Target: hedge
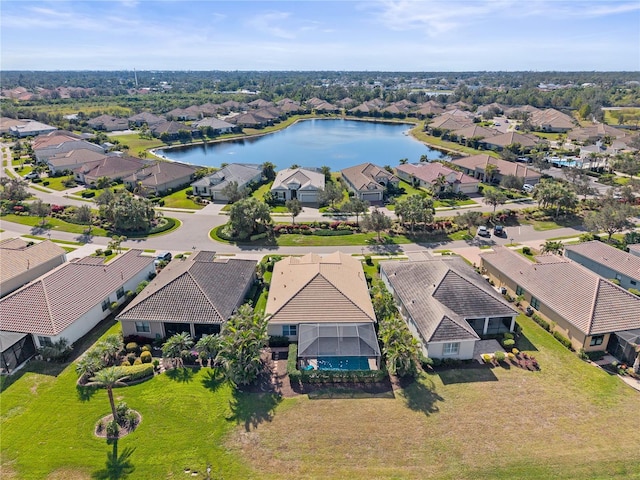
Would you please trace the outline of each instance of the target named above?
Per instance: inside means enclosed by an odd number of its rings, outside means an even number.
[[[125,375],[128,377],[127,382],[131,382],[153,376],[154,372],[154,368],[152,364],[148,363],[144,364],[141,364],[129,366],[121,367]]]
[[[269,336],[269,342],[268,342],[270,347],[286,347],[290,345],[289,339],[287,336],[271,335],[273,336]]]
[[[154,234],[160,233],[171,229],[175,226],[177,220],[171,217],[163,217],[163,222],[159,225],[151,229],[148,233],[149,235]]]
[[[95,191],[83,191],[81,194],[82,197],[85,198],[91,198],[95,197],[96,194]]]
[[[570,350],[574,350],[573,349],[571,341],[560,333],[554,330],[553,334],[554,338],[555,338],[562,344],[567,348]]]
[[[353,382],[364,383],[374,383],[379,382],[387,377],[387,372],[383,370],[304,370],[299,372],[302,382],[311,383],[349,383]]]
[[[250,236],[250,241],[255,241],[269,237],[268,236],[268,232],[266,232],[262,233],[253,235]]]
[[[321,236],[337,236],[352,235],[354,232],[350,230],[333,230],[319,229],[312,232],[312,235]]]
[[[289,377],[291,382],[299,382],[301,378],[301,372],[297,368],[297,344],[291,343],[289,346],[288,358],[287,363],[287,373]]]
[[[533,314],[531,318],[538,324],[547,331],[551,333],[551,327],[549,323],[536,314]]]

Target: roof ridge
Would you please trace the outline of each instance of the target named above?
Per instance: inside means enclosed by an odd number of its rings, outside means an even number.
[[[599,295],[602,279],[598,277],[597,281],[590,307],[590,316],[587,328],[587,334],[591,334],[592,328],[593,330],[593,325],[595,318],[597,302]]]
[[[41,279],[36,283],[41,285],[43,293],[45,300],[46,307],[47,309],[48,319],[52,327],[52,331],[55,336],[59,333],[53,320],[53,314],[51,309],[51,305],[49,299],[48,293],[45,282]]]

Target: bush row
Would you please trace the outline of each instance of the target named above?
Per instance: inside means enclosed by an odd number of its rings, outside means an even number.
[[[154,372],[154,366],[149,363],[141,364],[121,367],[124,373],[124,375],[128,376],[127,382],[130,382],[147,378],[153,376]]]
[[[320,229],[315,231],[314,230],[313,235],[320,236],[337,236],[352,235],[354,232],[350,230],[332,230]]]

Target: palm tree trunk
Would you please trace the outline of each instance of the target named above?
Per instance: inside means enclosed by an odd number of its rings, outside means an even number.
[[[117,415],[113,394],[112,388],[110,386],[106,386],[112,412],[114,422],[115,421],[117,421]]]

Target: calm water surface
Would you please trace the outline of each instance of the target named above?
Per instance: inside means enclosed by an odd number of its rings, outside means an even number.
[[[388,124],[337,119],[327,120],[313,119],[299,122],[281,131],[255,138],[173,148],[157,151],[169,159],[199,165],[218,167],[224,163],[254,163],[259,164],[269,161],[276,165],[277,169],[287,168],[294,164],[306,167],[314,167],[329,166],[333,172],[365,162],[370,162],[380,165],[398,165],[400,159],[407,158],[410,163],[418,162],[422,155],[426,155],[431,160],[446,158],[445,154],[430,148],[408,135],[411,125],[404,124]]]

